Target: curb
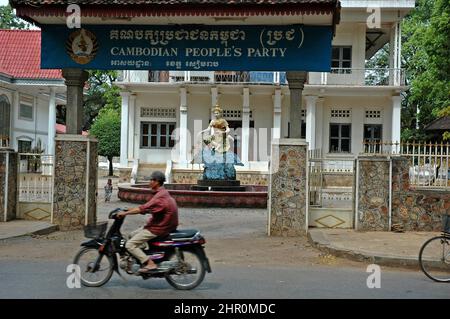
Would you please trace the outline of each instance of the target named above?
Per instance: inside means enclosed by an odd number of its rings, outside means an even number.
[[[46,235],[55,232],[59,230],[59,226],[57,225],[51,225],[51,226],[26,234],[27,235]]]
[[[48,225],[50,226],[33,231],[20,234],[16,234],[6,237],[0,237],[0,240],[6,240],[11,239],[28,236],[37,235],[47,235],[51,233],[55,232],[59,230],[59,226],[57,225]]]
[[[329,241],[323,233],[319,231],[309,231],[307,235],[308,239],[312,246],[322,251],[335,256],[349,259],[350,260],[394,267],[404,267],[414,269],[420,269],[418,259],[419,258],[381,255],[377,255],[371,252],[363,251],[358,251],[340,248],[335,246],[331,243]]]

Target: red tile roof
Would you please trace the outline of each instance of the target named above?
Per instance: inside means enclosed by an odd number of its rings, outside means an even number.
[[[41,31],[35,30],[4,30],[0,29],[0,72],[15,78],[24,79],[62,79],[61,70],[47,69],[40,69]]]

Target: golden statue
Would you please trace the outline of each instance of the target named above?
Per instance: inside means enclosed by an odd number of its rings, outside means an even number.
[[[209,147],[215,152],[223,153],[228,152],[234,140],[229,134],[230,130],[228,123],[223,117],[223,111],[217,104],[213,110],[215,118],[210,123],[207,129],[200,132],[202,139],[203,143]]]

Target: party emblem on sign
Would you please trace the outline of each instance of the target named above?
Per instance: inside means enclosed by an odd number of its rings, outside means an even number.
[[[86,64],[92,61],[95,57],[98,51],[98,41],[93,33],[85,29],[80,29],[80,30],[72,32],[69,36],[66,42],[66,51],[74,61],[80,64]]]

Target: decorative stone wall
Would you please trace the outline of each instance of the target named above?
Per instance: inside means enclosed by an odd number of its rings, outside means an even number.
[[[17,210],[18,183],[17,179],[18,169],[18,154],[12,150],[4,149],[0,151],[0,222],[4,222],[12,220],[16,218]]]
[[[406,231],[442,231],[442,215],[446,214],[450,214],[450,192],[436,189],[430,190],[415,190],[410,188],[409,173],[409,161],[404,158],[392,158],[393,181],[392,220],[392,224],[401,224]]]
[[[92,141],[88,143],[90,147],[88,163],[89,163],[88,170],[89,168],[88,193],[88,214],[87,223],[90,224],[97,222],[97,209],[98,187],[98,142],[94,141],[93,143]]]
[[[393,157],[389,160],[385,157],[375,157],[365,158],[359,157],[359,166],[358,215],[358,230],[378,230],[389,231],[389,185],[389,165],[392,160],[392,184],[391,225],[398,224],[402,225],[405,231],[442,231],[442,215],[450,213],[450,192],[439,189],[415,189],[411,187],[409,179],[409,160],[402,157]]]
[[[253,185],[268,186],[269,174],[265,173],[257,172],[241,172],[237,171],[237,175],[236,179],[240,181],[242,185]],[[186,184],[197,184],[197,181],[202,178],[202,172],[197,170],[193,171],[189,170],[172,170],[172,178],[171,183]]]
[[[359,157],[358,160],[359,171],[358,182],[359,187],[357,199],[358,203],[357,222],[357,230],[366,231],[376,231],[381,230],[388,231],[389,225],[389,175],[390,165],[389,160],[385,157]]]
[[[269,194],[269,202],[270,226],[269,235],[280,236],[301,236],[306,234],[307,230],[307,198],[308,194],[307,175],[307,143],[300,139],[281,139],[272,143],[271,173],[270,177]]]
[[[82,228],[87,223],[91,223],[96,221],[96,213],[97,171],[98,160],[97,153],[97,141],[94,139],[77,135],[58,135],[55,142],[55,161],[54,192],[53,219],[53,223],[59,225],[59,229],[63,231]]]

